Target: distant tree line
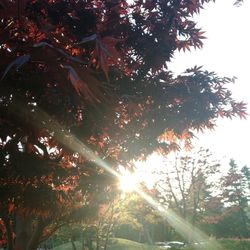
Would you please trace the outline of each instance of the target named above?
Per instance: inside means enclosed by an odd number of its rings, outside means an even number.
[[[250,235],[250,208],[249,204],[250,194],[250,170],[247,166],[239,167],[234,160],[230,160],[227,173],[223,173],[219,170],[223,167],[218,161],[214,159],[210,151],[206,149],[201,149],[196,152],[191,154],[177,154],[171,160],[171,166],[170,161],[166,161],[166,168],[156,174],[160,174],[160,181],[157,182],[153,190],[144,190],[157,200],[166,210],[170,209],[194,226],[199,228],[209,236],[220,238],[248,238]],[[92,238],[92,240],[98,243],[95,249],[106,248],[110,237],[118,237],[151,244],[157,241],[177,240],[188,241],[194,241],[194,238],[185,239],[164,219],[144,200],[136,194],[111,195],[110,202],[103,206],[98,219],[93,223],[91,227],[87,226],[84,230],[82,225],[80,228],[85,232],[81,238],[85,238],[85,244],[87,232]],[[68,236],[69,239],[73,238]]]

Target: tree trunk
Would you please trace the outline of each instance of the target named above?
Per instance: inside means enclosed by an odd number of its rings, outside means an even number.
[[[14,245],[13,244],[13,237],[12,232],[13,232],[11,227],[10,220],[8,217],[8,214],[7,216],[3,216],[3,219],[6,230],[7,236],[7,244],[8,248],[6,249],[11,250],[13,250]]]
[[[77,250],[75,243],[73,238],[71,238],[72,249],[75,250]]]
[[[43,233],[44,227],[45,227],[45,223],[41,220],[39,219],[37,222],[36,227],[33,232],[28,244],[27,250],[35,250],[37,249],[39,244],[39,240],[40,240]]]
[[[29,241],[31,237],[32,231],[32,220],[30,217],[26,217],[18,215],[16,217],[16,236],[14,250],[27,250],[28,248]]]
[[[142,241],[141,242],[142,238],[142,233],[140,231],[138,234],[138,242],[141,243]]]
[[[110,233],[112,232],[114,225],[115,224],[111,222],[108,227],[105,238],[104,246],[104,250],[107,250],[109,238],[110,237]]]
[[[96,250],[99,250],[100,246],[100,237],[101,237],[99,233],[99,230],[97,230],[96,237]]]
[[[93,250],[93,243],[92,245],[93,241],[92,243],[92,238],[89,236],[87,239],[87,244],[88,250]]]
[[[149,245],[153,245],[153,242],[149,231],[148,227],[144,221],[143,223],[143,227],[147,242]]]

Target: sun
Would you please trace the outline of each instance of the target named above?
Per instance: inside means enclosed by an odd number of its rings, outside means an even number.
[[[135,191],[138,187],[139,183],[139,180],[135,174],[128,171],[124,169],[121,174],[119,178],[119,188],[124,192],[131,192]]]
[[[140,161],[134,162],[134,167],[133,172],[128,171],[127,169],[122,166],[118,166],[119,171],[120,175],[119,180],[119,187],[122,191],[127,192],[132,192],[139,188],[143,185],[145,187],[149,190],[154,189],[155,185],[159,180],[162,177],[157,173],[160,169],[164,168],[164,163],[165,165],[163,158],[155,154],[148,157],[149,158],[145,161]]]

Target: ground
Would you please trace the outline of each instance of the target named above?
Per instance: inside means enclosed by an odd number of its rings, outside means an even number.
[[[250,250],[250,240],[235,240],[223,239],[225,240],[220,240],[216,241],[217,245],[218,246],[212,249],[210,244],[209,248],[206,243],[194,246],[191,246],[183,248],[185,250]],[[108,250],[162,250],[163,248],[152,246],[147,245],[124,239],[114,239],[116,240],[112,240],[112,242],[108,248]],[[72,246],[70,242],[62,245],[53,248],[53,250],[72,250]],[[80,242],[75,242],[76,244],[77,250],[82,250],[82,246]]]

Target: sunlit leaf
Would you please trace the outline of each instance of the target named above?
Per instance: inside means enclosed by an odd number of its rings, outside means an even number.
[[[68,70],[68,73],[69,79],[71,82],[78,95],[83,97],[92,104],[94,105],[97,101],[98,104],[100,101],[90,89],[88,85],[88,83],[84,82],[79,76],[73,67],[69,65],[62,65],[62,68],[64,68]]]

